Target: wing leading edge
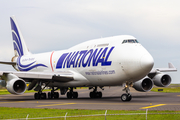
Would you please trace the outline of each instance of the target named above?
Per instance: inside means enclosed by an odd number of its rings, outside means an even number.
[[[73,75],[73,73],[69,71],[65,71],[56,73],[52,73],[40,72],[18,72],[10,71],[6,71],[4,72],[0,72],[0,76],[1,76],[3,80],[5,78],[7,74],[13,74],[22,79],[26,81],[27,82],[32,82],[34,80],[40,80],[44,81],[42,80],[46,81],[51,80],[61,82],[68,82],[74,80]]]
[[[168,63],[168,68],[155,68],[151,70],[149,74],[151,74],[159,72],[170,72],[177,71],[177,67],[176,69],[172,63]]]

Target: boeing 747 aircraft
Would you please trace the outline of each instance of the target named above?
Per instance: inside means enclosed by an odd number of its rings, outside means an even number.
[[[19,95],[24,93],[26,89],[31,90],[39,91],[33,95],[35,99],[46,99],[47,97],[50,99],[55,98],[59,98],[59,92],[55,92],[60,89],[60,94],[63,95],[67,94],[67,98],[78,98],[78,92],[74,92],[74,88],[79,87],[88,87],[93,90],[89,93],[90,98],[102,98],[102,92],[97,90],[98,87],[102,89],[105,86],[124,86],[125,93],[121,96],[121,101],[130,101],[132,97],[130,93],[129,87],[133,87],[138,91],[146,92],[151,90],[154,84],[157,86],[164,87],[168,86],[171,82],[171,77],[167,74],[161,72],[176,71],[176,68],[169,62],[169,68],[157,68],[153,69],[154,61],[152,57],[148,51],[139,43],[135,37],[129,35],[125,35],[103,38],[87,41],[65,50],[48,52],[39,54],[32,54],[28,49],[25,42],[21,32],[14,16],[10,18],[12,34],[14,50],[15,55],[12,58],[11,62],[1,61],[0,62],[2,64],[12,65],[16,71],[1,71],[0,75],[3,81],[1,81],[1,85],[4,85],[11,94],[15,94]],[[46,95],[43,91],[46,86],[52,88],[51,92]],[[26,85],[27,81],[29,84],[28,89]]]

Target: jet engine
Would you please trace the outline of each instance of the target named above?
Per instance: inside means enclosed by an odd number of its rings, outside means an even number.
[[[153,82],[150,78],[147,77],[143,78],[143,79],[138,81],[133,84],[133,86],[137,91],[146,92],[147,92],[151,90],[153,86]]]
[[[21,79],[15,75],[13,74],[7,74],[7,82],[6,87],[8,91],[12,94],[23,94],[25,92],[26,88],[26,84],[24,80],[22,79]]]
[[[155,75],[152,80],[153,80],[154,84],[159,87],[166,87],[170,85],[171,81],[171,77],[167,74],[160,73],[160,74]]]

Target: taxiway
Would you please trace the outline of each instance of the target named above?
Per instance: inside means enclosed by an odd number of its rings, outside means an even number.
[[[119,110],[147,110],[145,109],[152,110],[180,110],[180,93],[167,93],[149,92],[143,93],[145,92],[138,92],[133,89],[131,89],[132,99],[130,102],[122,102],[120,97],[122,93],[123,95],[122,87],[106,87],[104,91],[102,91],[104,97],[100,98],[95,98],[93,99],[89,98],[89,94],[90,90],[86,89],[78,89],[74,91],[78,91],[79,95],[78,99],[67,99],[65,95],[59,97],[59,99],[45,99],[35,100],[34,97],[34,93],[26,93],[22,95],[10,95],[12,94],[6,95],[0,95],[0,107],[12,107],[33,108],[45,108],[66,109],[88,109]]]

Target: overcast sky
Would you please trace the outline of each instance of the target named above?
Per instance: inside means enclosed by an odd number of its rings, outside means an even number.
[[[28,47],[32,53],[38,53],[66,49],[82,42],[97,38],[121,35],[131,35],[137,38],[140,43],[148,50],[153,57],[155,62],[154,67],[167,67],[168,62],[172,62],[179,70],[180,68],[180,0],[153,0],[149,1],[141,0],[74,0],[18,0],[1,0],[0,3],[0,60],[10,61],[14,54],[12,41],[10,21],[10,16],[15,15],[23,35]],[[170,73],[173,83],[180,83],[180,73],[179,71],[175,73]],[[11,66],[0,65],[0,70],[13,70]]]

